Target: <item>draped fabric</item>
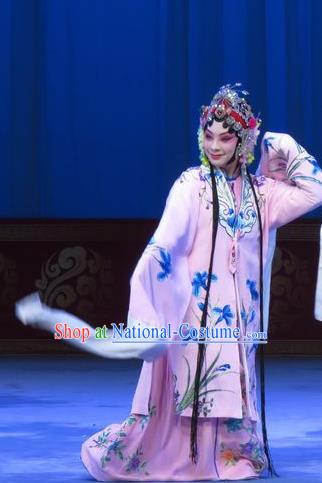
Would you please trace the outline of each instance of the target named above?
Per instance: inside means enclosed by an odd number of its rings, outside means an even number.
[[[121,217],[159,217],[172,181],[186,168],[198,162],[196,135],[200,106],[207,103],[222,84],[240,81],[251,94],[250,100],[256,112],[260,111],[263,122],[262,130],[288,132],[311,152],[319,161],[322,157],[322,140],[319,121],[322,107],[322,58],[320,54],[322,3],[318,0],[188,0],[68,0],[2,0],[0,4],[0,49],[1,65],[0,88],[0,149],[3,182],[0,194],[0,217],[92,217],[96,218]],[[313,216],[322,215],[318,209]]]

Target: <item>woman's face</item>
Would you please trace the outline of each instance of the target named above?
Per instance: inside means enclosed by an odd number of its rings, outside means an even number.
[[[229,128],[224,128],[222,122],[214,120],[211,126],[208,126],[204,132],[204,152],[211,163],[214,167],[225,168],[233,168],[233,165],[237,166],[238,159],[235,159],[234,155],[238,141],[237,133],[228,133]]]

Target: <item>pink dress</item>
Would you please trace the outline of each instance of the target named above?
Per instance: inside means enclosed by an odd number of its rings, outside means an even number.
[[[88,439],[82,445],[81,458],[89,473],[98,481],[121,480],[213,480],[258,478],[267,466],[260,429],[260,419],[257,408],[255,359],[257,344],[252,342],[246,344],[226,343],[220,338],[214,343],[206,344],[205,361],[202,371],[199,399],[198,446],[199,459],[196,465],[189,459],[190,441],[190,426],[198,345],[194,343],[171,344],[163,355],[152,362],[144,361],[132,405],[130,417],[120,424],[111,424]],[[172,328],[178,331],[181,323],[199,327],[205,297],[211,246],[212,214],[212,193],[209,167],[200,166],[188,169],[180,176],[171,189],[160,224],[138,263],[131,279],[131,294],[128,321],[128,327],[139,322],[146,326],[163,327],[170,323]],[[222,170],[218,169],[215,174],[220,208],[209,301],[207,325],[214,329],[239,329],[243,336],[259,331],[259,229],[256,208],[250,184],[244,169],[236,180],[228,182]],[[290,135],[276,133],[265,133],[262,143],[261,169],[266,175],[251,176],[259,203],[263,225],[264,291],[264,305],[268,308],[269,286],[267,279],[271,263],[270,242],[276,229],[322,204],[322,172],[317,163]],[[287,176],[287,182],[269,178],[268,168],[273,164],[277,170],[283,169]],[[173,334],[172,341],[178,340],[178,334]],[[266,311],[265,324],[267,329],[268,312]]]

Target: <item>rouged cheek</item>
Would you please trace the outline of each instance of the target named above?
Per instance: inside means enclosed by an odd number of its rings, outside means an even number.
[[[237,140],[234,138],[232,138],[232,139],[226,142],[226,144],[233,148],[235,148],[237,144]]]

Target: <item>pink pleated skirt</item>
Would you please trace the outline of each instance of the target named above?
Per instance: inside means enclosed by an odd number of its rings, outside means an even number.
[[[153,375],[149,411],[149,415],[132,414],[120,424],[111,424],[93,435],[82,444],[81,459],[85,467],[92,477],[98,481],[150,481],[237,480],[258,478],[267,467],[267,461],[261,436],[257,428],[257,423],[247,418],[240,419],[230,418],[198,418],[198,461],[196,465],[189,457],[190,449],[190,418],[175,414],[172,380],[166,357],[160,357],[153,365]]]

